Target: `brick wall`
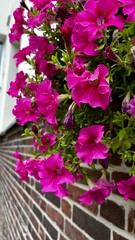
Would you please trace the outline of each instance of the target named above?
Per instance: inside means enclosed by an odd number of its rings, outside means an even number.
[[[18,126],[14,126],[11,130],[6,133],[4,137],[1,138],[0,149],[0,187],[4,201],[4,205],[3,205],[6,222],[6,240],[76,240],[131,240],[135,239],[135,202],[132,201],[126,202],[117,194],[112,195],[101,207],[94,203],[89,207],[80,205],[77,200],[79,195],[86,189],[85,182],[78,182],[77,184],[68,186],[70,194],[70,198],[59,199],[52,194],[48,193],[46,195],[42,195],[40,186],[36,180],[30,177],[28,182],[21,182],[18,176],[14,171],[16,159],[13,156],[13,152],[18,149],[25,158],[29,157],[33,148],[31,138],[21,137],[22,129]],[[116,157],[111,161],[117,165],[117,173],[113,168],[110,168],[110,176],[113,175],[116,179],[120,179],[122,174],[126,180],[127,176],[126,172],[128,167],[123,166],[123,172],[120,172],[122,168],[120,166],[121,164]],[[95,174],[99,174],[97,171]]]

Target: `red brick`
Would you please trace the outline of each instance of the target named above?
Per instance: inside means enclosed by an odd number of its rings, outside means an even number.
[[[28,202],[30,208],[33,209],[33,202],[30,198],[29,200],[29,204]]]
[[[114,232],[113,235],[113,240],[130,240]]]
[[[62,210],[64,214],[70,218],[71,218],[71,206],[67,201],[63,199],[62,202]]]
[[[122,162],[122,160],[121,160],[119,155],[116,153],[112,153],[110,159],[110,163],[116,166],[120,166]]]
[[[38,219],[39,219],[39,220],[42,224],[42,219],[43,221],[42,217],[42,213],[40,208],[38,208],[34,203],[33,207],[33,211]]]
[[[47,214],[51,219],[52,220],[55,222],[56,222],[57,225],[62,229],[63,229],[63,225],[64,221],[63,216],[57,211],[49,205],[47,205]]]
[[[37,220],[36,219],[33,214],[30,214],[30,220],[36,229],[38,230],[38,225],[39,225]]]
[[[44,227],[40,225],[39,232],[39,234],[42,240],[44,240],[46,238],[45,229],[43,228]]]
[[[46,201],[42,199],[40,201],[40,206],[43,211],[46,212]]]
[[[36,203],[40,205],[40,202],[41,198],[39,194],[37,193],[35,192],[37,191],[31,190],[31,195],[32,199],[34,199]]]
[[[59,208],[60,206],[60,198],[57,197],[57,195],[56,197],[54,193],[50,192],[49,192],[45,194],[45,198],[55,205],[55,206]]]
[[[68,236],[70,240],[80,239],[81,240],[87,240],[89,239],[85,237],[81,232],[82,231],[80,231],[72,225],[67,221],[66,220],[65,227],[65,232],[67,236]]]
[[[79,208],[75,206],[73,208],[73,221],[79,228],[83,230],[90,236],[94,239],[97,240],[101,240],[101,236],[103,240],[110,240],[110,230],[107,226],[100,222],[90,215]]]
[[[116,171],[112,173],[112,180],[113,178],[116,182],[122,180],[127,180],[129,177],[130,176],[126,173],[120,172],[116,172]]]
[[[118,204],[113,202],[109,200],[108,200],[101,205],[100,213],[103,218],[104,216],[104,218],[118,227],[124,229],[125,225],[125,213],[124,208],[123,206],[119,206]]]
[[[70,195],[71,198],[78,203],[78,200],[80,196],[81,195],[85,192],[82,188],[81,190],[80,188],[73,185],[69,185],[68,188]],[[96,202],[93,202],[92,205],[88,206],[86,205],[82,205],[91,212],[95,214],[99,213],[98,212],[98,206]]]
[[[133,209],[131,209],[128,216],[128,231],[135,234],[135,210]]]
[[[60,240],[66,240],[66,238],[62,235],[60,235]]]
[[[37,231],[36,233],[34,229],[33,228],[31,235],[32,233],[33,240],[40,240],[40,239],[37,234]]]
[[[80,196],[81,195],[84,193],[84,190],[79,188],[80,187],[77,187],[73,185],[68,185],[68,190],[70,195],[70,199],[71,197],[74,201],[78,202],[78,199]]]
[[[58,240],[58,232],[54,226],[54,224],[50,223],[50,222],[44,215],[44,220],[43,224],[48,233],[51,237],[51,239],[56,240]]]

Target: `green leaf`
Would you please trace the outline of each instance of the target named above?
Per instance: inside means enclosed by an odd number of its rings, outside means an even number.
[[[113,139],[112,149],[114,153],[116,152],[120,145],[120,142],[118,138],[114,138],[116,139]]]
[[[122,141],[127,135],[126,131],[124,130],[126,129],[123,129],[119,131],[118,136],[120,141]]]
[[[135,161],[135,152],[133,155],[133,161]]]
[[[131,144],[127,139],[124,143],[124,145],[126,149],[130,149],[131,148]]]

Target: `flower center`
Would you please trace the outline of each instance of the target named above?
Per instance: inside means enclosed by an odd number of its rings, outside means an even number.
[[[61,176],[62,175],[62,171],[59,169],[57,169],[56,172],[57,175]]]
[[[28,115],[30,115],[31,111],[29,110],[27,110],[26,113]]]
[[[99,16],[96,21],[98,26],[100,26],[105,23],[105,18],[103,16]]]
[[[94,86],[98,84],[99,79],[96,79],[92,81],[90,80],[89,82],[90,86]]]

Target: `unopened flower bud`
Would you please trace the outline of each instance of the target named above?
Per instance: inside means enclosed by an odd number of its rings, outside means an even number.
[[[37,134],[38,132],[38,128],[34,125],[33,127],[32,125],[32,130],[34,134]]]
[[[65,127],[69,130],[75,128],[76,127],[76,123],[74,117],[74,111],[76,104],[73,102],[70,106],[66,115],[64,119],[64,123]]]
[[[109,158],[105,158],[107,159],[102,159],[101,162],[102,167],[105,169],[107,169],[109,164]]]
[[[109,46],[105,48],[104,55],[107,59],[117,62],[121,62],[121,60],[118,55],[114,53],[110,47]]]
[[[76,124],[75,120],[74,119],[74,115],[70,112],[68,112],[65,117],[64,122],[65,127],[69,130],[75,128]]]
[[[128,92],[122,102],[121,112],[122,110],[122,112],[126,112],[131,108],[129,104],[130,98],[130,92]]]
[[[134,45],[131,49],[132,61],[131,65],[133,69],[134,68],[135,70],[135,47]]]
[[[60,103],[71,98],[71,95],[69,94],[60,94],[58,97],[58,99],[59,103]]]

